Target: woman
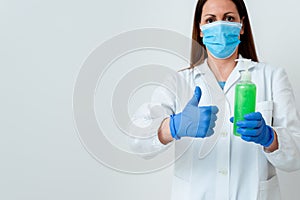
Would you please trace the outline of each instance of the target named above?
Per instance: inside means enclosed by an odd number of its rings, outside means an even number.
[[[258,63],[246,7],[243,0],[199,0],[196,7],[193,28],[193,39],[206,49],[204,53],[196,48],[192,48],[191,67],[178,72],[179,76],[187,82],[190,87],[195,88],[193,95],[189,96],[190,100],[186,101],[161,88],[157,89],[153,96],[154,105],[160,105],[170,115],[162,121],[157,134],[160,144],[153,142],[147,144],[155,149],[163,150],[173,142],[180,143],[185,138],[194,139],[191,147],[176,161],[174,175],[172,191],[172,199],[181,199],[203,200],[223,199],[241,200],[268,199],[273,200],[280,199],[280,194],[276,170],[292,171],[300,169],[300,122],[293,93],[285,71],[279,68],[274,68],[266,64]],[[244,120],[237,123],[241,137],[234,136],[232,122],[235,84],[240,80],[240,72],[245,70],[245,66],[235,60],[238,58],[245,58],[253,60],[248,70],[252,73],[252,81],[257,85],[256,112],[246,115]],[[143,119],[149,119],[145,116],[150,113],[145,111]],[[179,100],[184,106],[178,106]],[[141,111],[136,116],[142,116]],[[181,82],[177,81],[176,88]]]

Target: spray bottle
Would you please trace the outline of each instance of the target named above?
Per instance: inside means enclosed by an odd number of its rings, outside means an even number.
[[[241,135],[236,131],[237,129],[236,122],[242,120],[244,120],[244,115],[253,112],[255,112],[256,100],[256,86],[255,84],[251,82],[251,74],[248,70],[249,67],[251,63],[251,59],[236,59],[236,61],[240,61],[245,67],[246,64],[246,70],[241,72],[241,79],[237,84],[235,88],[235,95],[234,116],[234,126],[233,131],[234,135],[239,136]]]

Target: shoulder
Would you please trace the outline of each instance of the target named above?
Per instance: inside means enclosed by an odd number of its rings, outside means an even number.
[[[184,68],[183,68],[178,71],[178,74],[183,77],[187,77],[192,76],[193,72],[194,72],[194,68],[188,67]]]
[[[207,67],[205,62],[204,63],[197,65],[193,67],[187,67],[182,69],[178,71],[178,73],[181,77],[190,78],[194,78],[198,75],[202,73],[203,68]]]
[[[282,67],[263,62],[253,62],[254,66],[255,65],[254,69],[254,73],[255,71],[259,73],[263,72],[264,74],[275,75],[284,73],[285,75],[285,69]]]
[[[253,79],[257,82],[260,83],[264,82],[269,84],[273,88],[279,88],[286,87],[290,88],[291,86],[289,80],[288,75],[284,67],[269,64],[267,63],[259,62],[261,63],[256,63],[256,65],[254,68],[252,75]]]

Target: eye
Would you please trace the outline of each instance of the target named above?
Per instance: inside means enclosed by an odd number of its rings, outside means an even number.
[[[231,16],[226,16],[224,20],[226,21],[230,21],[230,22],[234,21],[235,18]]]
[[[215,22],[214,21],[214,19],[213,18],[209,18],[204,21],[208,24],[209,23]]]

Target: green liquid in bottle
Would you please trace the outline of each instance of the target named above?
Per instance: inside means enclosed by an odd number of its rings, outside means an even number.
[[[244,115],[253,112],[255,112],[256,98],[256,88],[255,84],[252,83],[249,78],[243,78],[243,73],[242,76],[242,81],[237,84],[235,88],[235,96],[234,115],[234,126],[233,131],[234,135],[239,136],[241,135],[236,131],[237,129],[236,122],[242,120],[244,120]]]

